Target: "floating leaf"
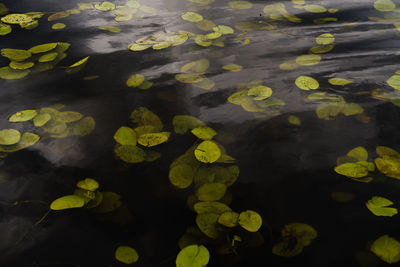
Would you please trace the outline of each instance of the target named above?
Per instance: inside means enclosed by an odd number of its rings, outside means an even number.
[[[50,53],[45,54],[41,56],[38,60],[40,62],[50,62],[57,58],[58,54],[59,53],[54,52],[50,52]]]
[[[175,79],[179,81],[179,82],[186,83],[198,83],[205,79],[205,76],[201,74],[191,73],[181,73],[175,75]]]
[[[356,161],[366,161],[368,158],[368,154],[367,150],[363,147],[359,146],[359,147],[354,148],[350,150],[347,154],[347,156],[352,157],[356,159],[358,160]]]
[[[190,22],[199,22],[203,20],[203,16],[197,13],[193,12],[185,12],[181,15],[182,19],[183,19]]]
[[[368,168],[360,164],[354,163],[345,163],[335,167],[335,169],[333,170],[339,174],[350,177],[355,178],[360,178],[365,176],[368,175]]]
[[[22,110],[10,116],[8,120],[10,122],[23,122],[28,121],[32,119],[38,114],[36,110]]]
[[[91,178],[85,178],[84,180],[78,181],[76,186],[79,188],[90,191],[94,191],[98,189],[99,187],[99,183],[95,180]]]
[[[40,136],[33,133],[29,133],[27,132],[23,134],[19,142],[19,143],[12,145],[0,146],[0,151],[3,152],[13,152],[21,150],[25,148],[33,145],[39,141],[40,137]]]
[[[251,210],[246,210],[248,211],[241,212],[239,216],[238,222],[241,227],[250,232],[257,232],[261,226],[262,224],[262,219],[260,215],[256,212]]]
[[[196,192],[196,196],[199,200],[204,201],[215,201],[220,199],[225,195],[226,191],[226,185],[221,183],[206,183],[199,187]]]
[[[127,81],[126,84],[128,87],[137,87],[141,85],[144,82],[145,78],[143,75],[139,74],[135,74],[131,76],[130,76]]]
[[[374,215],[379,216],[386,216],[391,217],[397,214],[398,212],[397,208],[387,207],[392,205],[394,203],[391,201],[383,197],[377,196],[373,196],[366,204],[366,206]]]
[[[174,131],[179,134],[185,134],[189,129],[193,129],[199,127],[201,127],[205,125],[204,122],[203,122],[196,118],[192,116],[186,115],[177,115],[175,116],[174,117],[172,123],[174,127]]]
[[[327,33],[319,35],[316,39],[316,43],[322,45],[327,45],[331,44],[335,41],[335,37],[330,33]]]
[[[381,157],[387,157],[400,158],[400,153],[395,150],[385,146],[377,146],[376,149],[376,153]]]
[[[199,144],[196,148],[194,152],[196,159],[204,163],[212,163],[216,161],[220,158],[221,154],[221,151],[217,144],[216,144],[212,141],[203,141],[203,142]]]
[[[297,87],[303,90],[314,90],[319,88],[319,84],[318,81],[311,77],[307,76],[300,76],[296,78],[295,83]]]
[[[330,45],[320,45],[314,46],[308,50],[312,53],[319,54],[330,52],[334,47],[334,45],[332,44]]]
[[[32,17],[29,16],[25,14],[9,14],[1,18],[1,21],[8,24],[16,24],[29,23],[33,21]]]
[[[66,26],[66,24],[62,23],[56,23],[52,25],[52,29],[57,30],[64,29]]]
[[[114,135],[114,138],[116,142],[122,145],[129,145],[136,146],[137,140],[136,132],[132,129],[128,127],[124,126],[121,126]]]
[[[11,80],[14,79],[20,79],[26,77],[30,72],[31,71],[27,69],[23,70],[16,70],[7,66],[5,67],[0,68],[0,78],[5,79]]]
[[[80,120],[83,116],[81,113],[72,111],[66,111],[64,112],[58,112],[54,114],[54,119],[61,122],[69,123],[74,122]]]
[[[23,61],[31,57],[31,52],[27,51],[28,50],[16,49],[5,48],[1,49],[1,55],[13,61]]]
[[[247,1],[232,1],[228,3],[230,7],[231,7],[235,9],[241,10],[250,9],[252,7],[252,3]]]
[[[179,267],[203,267],[207,265],[209,261],[210,256],[209,252],[206,247],[202,245],[198,245],[194,244],[195,245],[190,245],[183,248],[178,254],[176,258],[176,266]]]
[[[308,4],[310,5],[304,5],[303,8],[308,11],[312,13],[323,13],[327,11],[328,10],[324,7],[320,5]]]
[[[346,85],[354,82],[341,78],[332,78],[327,81],[332,85],[337,85],[341,86],[342,85]]]
[[[256,100],[264,100],[268,98],[272,95],[272,89],[266,86],[258,85],[260,86],[256,86],[249,89],[247,93],[248,96],[254,96],[253,99]]]
[[[191,131],[194,135],[200,139],[205,140],[210,140],[217,134],[214,129],[210,128],[212,127],[202,126],[204,127],[199,127],[195,128]]]
[[[215,23],[209,20],[205,19],[203,19],[203,20],[199,22],[196,24],[197,28],[199,28],[201,30],[205,31],[209,31],[213,30],[213,29],[216,25]]]
[[[299,117],[293,115],[289,115],[288,117],[288,121],[290,124],[298,126],[301,125],[301,121]]]
[[[142,51],[147,49],[151,47],[153,45],[145,44],[141,44],[133,43],[128,45],[128,49],[132,51]]]
[[[66,11],[59,11],[61,12],[57,12],[49,16],[47,20],[50,21],[52,21],[68,17],[72,14]]]
[[[234,32],[234,31],[230,26],[222,25],[218,25],[214,27],[213,26],[213,30],[216,32],[218,32],[222,34],[233,34]]]
[[[192,72],[203,73],[209,68],[210,64],[209,60],[206,58],[201,58],[201,59],[194,61],[188,63],[181,67],[180,71],[183,72]]]
[[[21,138],[21,134],[18,130],[12,129],[5,129],[0,131],[0,145],[13,145],[19,142]]]
[[[373,242],[370,248],[370,250],[382,260],[385,262],[390,264],[399,262],[400,260],[400,242],[399,242],[395,239],[387,235],[383,235],[377,239]]]
[[[222,67],[223,69],[228,70],[234,72],[238,72],[242,70],[243,68],[242,66],[235,64],[229,64],[231,65],[226,65]]]
[[[136,250],[128,246],[119,246],[115,252],[115,258],[119,261],[126,264],[131,264],[137,262],[139,258],[139,256]]]
[[[207,236],[211,238],[216,239],[221,238],[221,233],[218,229],[218,223],[217,223],[219,216],[219,214],[213,213],[201,213],[196,216],[196,223],[200,230]]]
[[[114,10],[116,6],[114,5],[116,4],[106,1],[103,2],[99,4],[95,4],[94,7],[96,9],[102,11],[109,11]]]
[[[311,66],[315,65],[319,63],[321,59],[321,57],[320,55],[316,55],[311,54],[307,55],[302,55],[296,58],[296,63],[303,66]]]
[[[186,164],[181,164],[173,167],[169,172],[169,179],[171,183],[172,184],[177,187],[183,189],[188,187],[192,184],[193,180],[194,173],[193,169],[190,165]]]
[[[169,132],[161,132],[159,133],[149,133],[140,135],[137,141],[138,141],[138,143],[146,147],[151,147],[156,146],[165,142],[168,141],[170,134]]]
[[[199,202],[195,203],[193,207],[197,214],[212,213],[217,214],[219,215],[225,212],[227,212],[231,211],[231,208],[225,204],[220,202],[216,202],[214,201],[210,202],[206,201],[207,202]]]
[[[73,132],[75,135],[84,136],[88,135],[89,134],[94,130],[95,126],[95,121],[92,117],[88,116],[77,122],[73,127]]]
[[[41,127],[45,124],[51,119],[51,115],[47,113],[41,113],[37,115],[33,120],[34,125],[37,127]]]
[[[385,12],[391,11],[395,9],[396,7],[392,0],[377,0],[374,2],[374,6],[378,11]]]
[[[143,162],[147,156],[145,151],[138,147],[130,145],[125,145],[121,146],[117,146],[115,150],[114,150],[116,154],[119,158],[125,162],[130,163],[136,163]]]
[[[399,90],[400,90],[400,71],[397,71],[396,73],[387,80],[387,84],[394,88],[394,89]]]
[[[52,50],[57,47],[58,43],[46,43],[48,44],[43,44],[35,46],[27,50],[33,54],[37,54],[47,52]]]
[[[229,211],[221,214],[218,219],[218,223],[224,226],[232,228],[232,227],[236,227],[238,224],[239,214],[235,212]]]
[[[0,23],[0,36],[3,36],[8,34],[12,32],[12,27],[9,25],[2,23]]]
[[[68,195],[59,198],[53,201],[50,206],[50,209],[55,210],[61,210],[75,208],[79,208],[84,206],[86,204],[85,203],[84,199],[76,195]]]
[[[33,62],[21,62],[11,61],[9,65],[12,69],[17,70],[25,70],[31,68],[35,65]]]
[[[86,57],[76,62],[68,67],[69,68],[73,68],[78,67],[86,63],[90,57],[88,57],[90,56]]]

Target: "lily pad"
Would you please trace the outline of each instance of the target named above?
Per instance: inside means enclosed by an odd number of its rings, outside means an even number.
[[[25,70],[15,70],[11,68],[8,66],[0,68],[0,78],[10,80],[16,79],[20,79],[26,77],[30,72],[31,71],[27,69]]]
[[[256,212],[251,210],[246,210],[248,211],[241,212],[239,216],[238,222],[241,227],[250,232],[257,232],[261,226],[262,224],[262,219],[260,215]]]
[[[181,16],[183,20],[185,20],[191,22],[199,22],[203,20],[203,16],[197,13],[193,12],[184,12]]]
[[[393,238],[387,235],[383,235],[377,239],[373,242],[370,248],[370,250],[382,260],[387,263],[391,264],[396,263],[400,261],[400,242]]]
[[[95,121],[92,117],[88,116],[87,116],[75,124],[74,124],[72,129],[74,135],[85,136],[89,134],[94,130],[95,126]]]
[[[119,246],[115,252],[115,258],[119,261],[126,264],[131,264],[137,262],[139,258],[139,256],[137,252],[134,248],[127,246]]]
[[[307,76],[300,76],[296,78],[295,83],[297,87],[303,90],[314,90],[319,88],[319,84],[318,81],[311,77]]]
[[[191,130],[192,134],[193,134],[200,139],[205,140],[210,140],[217,134],[215,130],[210,127],[204,126],[200,127],[197,127]]]
[[[351,81],[346,79],[340,78],[332,78],[327,81],[332,85],[336,85],[340,86],[350,84],[354,82]]]
[[[146,157],[147,156],[145,151],[138,147],[130,145],[125,145],[121,146],[117,146],[114,151],[117,156],[118,157],[125,162],[130,163],[139,163],[144,161]]]
[[[25,14],[9,14],[1,18],[1,21],[8,24],[16,24],[29,23],[33,21],[32,17],[29,16]]]
[[[124,126],[121,126],[114,135],[114,138],[116,142],[122,145],[129,145],[136,146],[137,140],[136,132],[132,129],[128,127]]]
[[[41,56],[38,60],[40,62],[50,62],[56,59],[58,55],[58,53],[56,52],[52,52],[45,54]]]
[[[22,110],[10,116],[8,120],[10,122],[25,122],[30,120],[34,118],[38,113],[36,110]]]
[[[235,212],[229,211],[221,214],[218,219],[218,223],[224,226],[231,228],[236,227],[238,224],[239,214]]]
[[[141,85],[144,81],[145,79],[143,75],[139,74],[135,74],[131,76],[130,76],[127,81],[126,84],[128,87],[137,87]]]
[[[95,180],[91,178],[85,178],[84,180],[78,181],[76,186],[79,188],[90,191],[94,191],[98,189],[99,187],[99,183]]]
[[[47,52],[52,50],[57,47],[58,43],[46,43],[48,44],[43,44],[35,46],[27,50],[33,54],[37,54]]]
[[[199,200],[204,201],[215,201],[220,199],[225,195],[226,191],[227,188],[225,184],[219,183],[206,183],[199,187],[196,192],[196,196]]]
[[[303,66],[310,66],[317,65],[321,60],[321,56],[319,55],[310,54],[308,55],[302,55],[296,58],[296,63]]]
[[[23,62],[11,61],[9,65],[12,69],[17,70],[25,70],[33,67],[36,64],[33,62]]]
[[[266,86],[258,85],[260,86],[256,86],[249,89],[247,93],[248,96],[253,96],[253,100],[264,100],[268,98],[272,95],[272,89]]]
[[[335,172],[337,172],[339,174],[354,178],[360,178],[368,175],[368,168],[360,164],[354,163],[345,163],[335,167]]]
[[[384,216],[391,217],[397,214],[398,212],[397,208],[387,207],[392,205],[394,203],[391,201],[383,197],[377,196],[373,196],[366,204],[366,206],[374,215],[379,216]]]
[[[217,144],[212,141],[203,141],[203,142],[199,144],[196,148],[194,152],[196,159],[204,163],[212,163],[218,160],[221,156],[221,151]]]
[[[230,7],[231,7],[238,10],[243,10],[250,9],[252,7],[252,3],[248,1],[232,1],[228,3]]]
[[[9,25],[2,23],[0,23],[0,36],[3,36],[8,34],[12,32],[12,27]]]
[[[1,50],[1,55],[13,61],[23,61],[31,57],[32,53],[26,50],[18,49],[4,48],[2,49]]]
[[[325,45],[332,44],[335,40],[334,36],[330,33],[327,33],[319,35],[316,39],[316,43],[321,45]]]
[[[103,2],[99,4],[95,4],[94,7],[96,9],[102,11],[109,11],[114,10],[116,6],[115,5],[114,3],[106,1]]]
[[[33,145],[39,141],[40,140],[40,136],[36,134],[27,132],[23,134],[20,140],[17,144],[12,145],[0,146],[0,151],[3,152],[13,152],[18,151]]]
[[[75,208],[79,208],[84,206],[86,204],[85,203],[84,199],[76,195],[68,195],[59,198],[53,201],[50,206],[50,209],[55,210],[61,210]]]
[[[149,133],[140,135],[137,141],[138,141],[139,144],[144,146],[147,147],[151,147],[156,146],[165,142],[168,141],[170,134],[169,132],[162,132],[158,133]]]
[[[21,134],[18,130],[12,129],[5,129],[0,131],[0,145],[13,145],[19,142],[21,138]]]
[[[222,67],[223,69],[228,70],[232,72],[238,72],[242,70],[243,68],[242,66],[235,64],[228,64],[230,65],[226,65]]]
[[[203,267],[207,265],[209,261],[210,256],[209,252],[206,247],[202,245],[198,245],[194,244],[195,245],[190,245],[183,248],[179,253],[176,258],[176,266],[179,267]]]
[[[169,174],[169,179],[172,185],[173,185],[181,189],[187,188],[191,185],[193,181],[194,173],[193,169],[190,165],[186,164],[179,164],[181,165],[177,165],[170,169]]]
[[[190,129],[192,129],[205,126],[204,122],[203,122],[195,117],[187,115],[175,115],[173,119],[172,123],[174,127],[174,131],[179,134],[184,134]]]

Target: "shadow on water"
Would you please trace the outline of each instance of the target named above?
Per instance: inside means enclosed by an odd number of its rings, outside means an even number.
[[[45,137],[32,147],[13,153],[0,161],[0,266],[124,266],[113,258],[118,245],[132,245],[141,256],[135,266],[175,266],[175,259],[180,250],[177,243],[188,227],[195,224],[195,213],[188,208],[186,201],[191,192],[175,188],[168,179],[170,163],[199,141],[195,136],[174,134],[173,119],[175,115],[185,114],[197,117],[218,132],[217,139],[231,156],[238,160],[240,175],[236,183],[229,189],[233,197],[230,207],[236,211],[255,210],[263,217],[263,225],[259,231],[265,239],[261,246],[243,248],[238,254],[220,255],[211,249],[210,266],[297,266],[303,264],[310,266],[380,266],[386,264],[369,251],[370,244],[384,233],[400,239],[399,219],[373,216],[364,204],[373,196],[383,196],[398,204],[400,184],[378,172],[376,182],[360,183],[333,172],[337,158],[356,146],[364,146],[373,159],[376,146],[382,145],[399,149],[399,108],[388,101],[394,90],[385,82],[397,71],[399,34],[392,22],[369,19],[383,15],[373,7],[373,0],[357,3],[350,1],[305,1],[340,9],[338,13],[330,13],[323,15],[337,18],[337,22],[315,23],[322,16],[293,6],[295,1],[253,1],[251,10],[232,11],[227,1],[211,1],[210,8],[194,10],[217,24],[236,26],[234,35],[226,35],[223,47],[215,46],[201,47],[191,41],[161,50],[129,51],[126,46],[142,37],[182,30],[204,34],[194,24],[180,19],[181,12],[195,9],[193,1],[138,1],[142,4],[157,8],[157,15],[117,23],[112,15],[92,10],[50,22],[44,16],[35,30],[25,30],[13,26],[13,32],[2,37],[0,48],[27,49],[35,45],[52,42],[67,42],[72,45],[66,52],[68,56],[53,69],[18,80],[0,80],[0,129],[14,128],[23,132],[36,131],[32,124],[9,124],[9,115],[25,109],[38,109],[60,103],[65,104],[64,110],[77,111],[96,120],[95,130],[87,136],[71,136],[64,139]],[[159,116],[164,125],[164,130],[173,132],[168,142],[157,147],[162,156],[158,161],[136,164],[124,163],[113,154],[115,144],[113,137],[119,126],[131,126],[129,116],[134,108],[146,107]],[[86,177],[93,177],[99,182],[101,190],[115,192],[122,196],[123,206],[107,215],[94,214],[85,209],[51,212],[39,225],[32,227],[48,210],[51,201],[74,192],[76,182]],[[333,98],[343,97],[347,103],[356,103],[364,109],[359,116],[338,115],[331,120],[317,118],[316,110],[321,101],[307,101],[308,92],[298,89],[294,82],[300,75],[309,75],[318,80],[319,86]],[[258,80],[273,89],[273,96],[287,104],[274,113],[251,112],[227,100],[240,84]],[[281,228],[291,222],[301,222],[313,225],[319,236],[297,256],[292,258],[279,257],[271,253],[271,248],[279,240]],[[315,43],[315,36],[330,32],[336,37],[334,49],[323,55],[320,64],[310,67],[302,66],[288,70],[280,68],[281,64],[308,52]],[[212,64],[203,74],[216,84],[210,91],[176,81],[175,76],[184,64],[206,57]],[[78,0],[61,2],[52,0],[20,1],[2,0],[14,14],[33,11],[52,12],[77,8]],[[264,7],[271,3],[285,4],[290,14],[303,18],[302,23],[291,23],[285,19],[273,21],[264,20]],[[127,78],[138,72],[154,83],[149,90],[126,87]],[[70,65],[89,55],[89,63],[78,73],[67,75],[64,70]],[[331,192],[352,192],[356,196],[350,203],[336,203],[330,196]],[[358,82],[344,86],[333,86],[328,80],[334,77],[347,77]],[[235,63],[244,67],[240,72],[228,72],[221,67]],[[119,26],[121,33],[111,33],[97,28],[103,25]],[[288,123],[289,114],[301,118],[301,126]],[[55,22],[65,23],[68,27],[57,31],[50,29]],[[278,25],[277,30],[260,30],[259,26]],[[247,23],[247,30],[237,30],[239,22]],[[8,58],[0,58],[0,66],[8,66]],[[379,88],[382,95],[375,98],[372,92]],[[242,42],[247,38],[252,41],[245,46]],[[122,5],[127,1],[111,1]]]

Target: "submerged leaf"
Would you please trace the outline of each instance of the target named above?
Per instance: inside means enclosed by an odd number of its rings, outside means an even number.
[[[225,195],[226,191],[227,188],[225,184],[219,183],[206,183],[199,187],[196,192],[196,196],[199,200],[204,201],[215,201],[220,199]]]
[[[177,187],[181,189],[187,188],[191,185],[193,181],[194,173],[193,169],[190,165],[186,164],[181,164],[173,167],[169,172],[169,179],[171,183],[172,184]]]

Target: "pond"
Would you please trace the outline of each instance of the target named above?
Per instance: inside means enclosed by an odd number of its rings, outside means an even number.
[[[242,1],[220,0],[111,0],[103,2],[84,0],[59,1],[53,0],[3,0],[0,4],[0,232],[1,266],[159,266],[196,267],[201,266],[382,266],[400,261],[400,218],[397,214],[400,203],[400,91],[400,0],[334,1],[330,0]]]

